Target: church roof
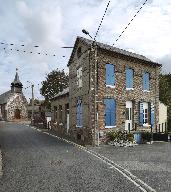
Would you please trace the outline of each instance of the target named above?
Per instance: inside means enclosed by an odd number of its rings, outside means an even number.
[[[4,104],[7,103],[7,100],[10,94],[11,94],[11,90],[8,91],[0,95],[0,104]]]

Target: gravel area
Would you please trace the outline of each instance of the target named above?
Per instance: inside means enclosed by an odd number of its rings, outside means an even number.
[[[24,125],[11,123],[0,123],[0,142],[3,152],[4,174],[0,181],[0,192],[17,192],[21,191],[28,192],[52,191],[57,192],[111,192],[128,192],[126,191],[134,192],[138,192],[141,190],[117,171],[90,154],[89,154],[78,148],[52,137],[32,129]]]
[[[142,180],[149,185],[154,189],[157,191],[166,192],[170,192],[171,190],[171,142],[159,142],[157,143],[153,143],[152,145],[144,144],[133,147],[126,147],[128,148],[109,146],[109,145],[97,147],[94,148],[90,147],[88,148],[106,157],[130,171],[133,174]]]

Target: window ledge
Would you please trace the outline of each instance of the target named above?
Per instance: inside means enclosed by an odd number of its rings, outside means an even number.
[[[84,126],[80,126],[76,125],[77,128],[82,128]]]
[[[105,126],[105,128],[116,128],[116,126]]]
[[[143,90],[143,92],[151,92],[148,90]]]
[[[151,125],[147,124],[143,124],[143,128],[151,128]]]
[[[134,88],[126,88],[126,90],[134,90]]]
[[[106,87],[115,88],[117,86],[113,85],[106,85]]]

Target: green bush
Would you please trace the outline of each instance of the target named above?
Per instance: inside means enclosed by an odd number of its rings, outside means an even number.
[[[122,141],[120,140],[127,142],[125,141],[129,141],[133,142],[134,140],[134,135],[132,133],[128,133],[124,131],[110,131],[112,132],[108,132],[107,135],[108,141],[114,141],[114,140],[118,142]]]

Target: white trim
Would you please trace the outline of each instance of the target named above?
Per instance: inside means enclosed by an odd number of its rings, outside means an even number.
[[[84,126],[80,126],[76,125],[77,128],[82,128]]]
[[[105,128],[116,128],[116,126],[105,126]]]
[[[126,88],[126,90],[134,90],[134,88]]]
[[[115,88],[117,86],[113,85],[106,85],[106,87]]]
[[[150,92],[150,90],[143,90],[143,92]]]

